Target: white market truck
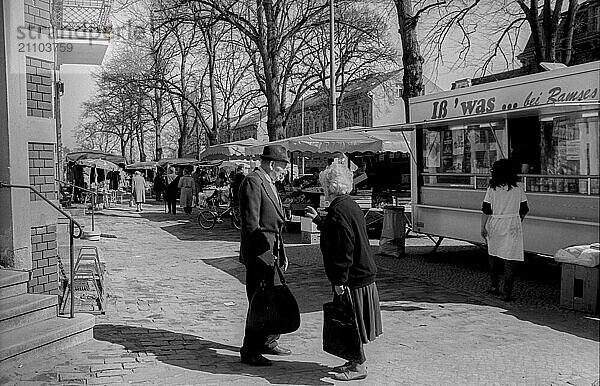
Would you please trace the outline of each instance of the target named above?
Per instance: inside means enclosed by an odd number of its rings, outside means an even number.
[[[491,164],[501,158],[512,158],[528,198],[530,211],[524,222],[525,251],[549,255],[566,246],[599,242],[599,139],[600,61],[590,63],[413,98],[410,102],[411,125],[416,129],[411,133],[413,154],[411,165],[412,226],[415,231],[435,236],[481,243],[480,228],[481,205],[489,179]]]

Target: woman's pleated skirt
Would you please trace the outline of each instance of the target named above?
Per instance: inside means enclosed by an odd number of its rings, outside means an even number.
[[[351,289],[351,293],[360,336],[363,343],[367,343],[374,340],[378,336],[382,334],[382,323],[380,310],[379,299],[376,283],[374,282],[366,286],[354,289]]]

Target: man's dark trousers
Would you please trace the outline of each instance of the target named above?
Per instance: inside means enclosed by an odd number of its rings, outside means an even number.
[[[246,290],[249,303],[251,302],[253,296],[261,281],[264,280],[266,285],[272,286],[274,283],[274,266],[268,266],[261,260],[257,258],[257,261],[246,264]],[[273,348],[278,345],[277,341],[281,335],[270,335],[249,329],[246,324],[244,340],[240,353],[243,356],[252,356],[260,354],[269,348]]]

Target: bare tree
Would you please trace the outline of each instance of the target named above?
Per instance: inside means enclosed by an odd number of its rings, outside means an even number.
[[[338,110],[342,107],[347,87],[354,82],[371,78],[400,68],[398,50],[394,47],[389,38],[385,13],[370,6],[356,2],[340,2],[337,6],[335,24],[335,48],[337,68],[335,76],[339,93]],[[287,55],[290,73],[283,72],[289,78],[288,82],[294,90],[298,90],[286,117],[286,122],[292,110],[296,107],[304,92],[310,89],[319,90],[329,103],[331,97],[328,70],[330,63],[329,15],[323,14],[308,32],[303,34],[298,40],[296,55]]]
[[[567,64],[571,61],[571,51],[575,17],[578,7],[578,0],[568,0],[568,6],[561,0],[509,0],[495,1],[473,0],[449,0],[441,6],[435,7],[422,24],[426,32],[424,36],[426,42],[424,55],[432,59],[439,65],[450,59],[450,66],[475,67],[477,71],[483,75],[494,70],[494,64],[503,70],[521,66],[516,57],[523,49],[523,34],[530,33],[531,46],[533,47],[533,66],[530,71],[539,71],[537,64],[545,61],[550,62],[562,61]],[[459,55],[448,55],[449,51]],[[559,51],[566,54],[557,55]],[[565,22],[560,22],[564,16]]]
[[[281,55],[285,47],[320,15],[327,6],[328,2],[324,1],[292,0],[261,0],[251,5],[248,1],[197,0],[196,2],[215,11],[220,18],[237,28],[252,46],[251,58],[255,64],[255,73],[259,87],[266,99],[267,105],[267,128],[270,141],[284,138],[283,122],[284,116],[282,107],[281,78]],[[185,3],[190,2],[181,0]]]

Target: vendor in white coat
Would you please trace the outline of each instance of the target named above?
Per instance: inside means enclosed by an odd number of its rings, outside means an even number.
[[[508,301],[514,300],[512,293],[515,273],[516,263],[524,260],[522,221],[529,210],[525,193],[517,184],[517,176],[514,172],[511,163],[508,159],[500,159],[494,163],[491,169],[491,179],[482,205],[481,234],[487,243],[490,267],[491,287],[488,292],[497,295],[503,294],[503,300]],[[504,280],[502,294],[499,290],[499,279],[502,261],[504,262]]]

